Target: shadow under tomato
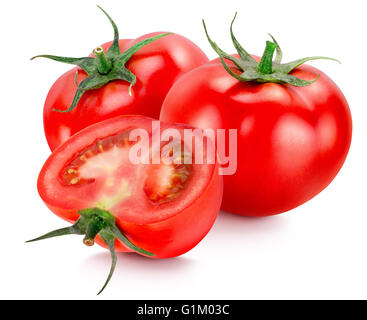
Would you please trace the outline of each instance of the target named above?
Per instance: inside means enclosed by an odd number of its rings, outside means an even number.
[[[221,211],[213,227],[207,236],[206,236],[198,249],[210,254],[212,251],[217,256],[218,250],[226,250],[227,248],[240,245],[244,249],[253,243],[264,242],[268,244],[273,243],[273,239],[281,237],[286,227],[287,223],[284,215],[257,218],[240,216]],[[200,262],[186,255],[167,259],[152,259],[144,257],[134,253],[117,253],[117,263],[114,278],[124,278],[127,276],[131,279],[151,279],[152,276],[156,279],[166,279],[197,273],[196,266]],[[107,272],[111,262],[110,252],[106,250],[93,254],[82,262],[82,268],[93,266],[94,272],[98,273],[103,272]]]
[[[166,259],[152,259],[133,253],[127,253],[117,252],[117,261],[116,270],[123,270],[126,272],[138,274],[140,273],[149,271],[149,274],[157,276],[162,275],[167,276],[170,272],[175,273],[182,270],[186,270],[191,268],[195,265],[195,261],[187,257],[183,256]],[[97,253],[86,259],[83,263],[83,265],[95,265],[99,268],[104,269],[111,264],[111,254],[106,250],[106,252]]]
[[[250,217],[242,216],[221,211],[211,231],[208,235],[209,240],[213,240],[209,238],[215,238],[215,240],[223,240],[225,241],[229,239],[237,242],[242,239],[250,240],[258,237],[271,236],[275,236],[278,234],[283,232],[287,224],[286,214],[284,214],[266,217]]]

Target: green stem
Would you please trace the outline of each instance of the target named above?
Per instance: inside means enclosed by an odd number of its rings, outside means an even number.
[[[150,43],[170,34],[168,33],[160,34],[156,36],[139,41],[125,51],[121,53],[119,45],[119,34],[117,26],[110,16],[100,7],[98,7],[108,18],[114,30],[114,39],[111,46],[105,52],[101,46],[93,50],[95,57],[83,57],[79,58],[69,57],[63,57],[51,55],[39,55],[32,58],[44,57],[52,60],[79,66],[82,69],[89,75],[79,83],[73,100],[68,109],[60,109],[55,106],[54,111],[65,113],[72,111],[77,105],[79,101],[86,91],[98,89],[115,80],[123,80],[130,83],[129,90],[129,95],[131,95],[131,88],[136,82],[136,77],[132,72],[127,69],[125,65],[132,56],[141,48]]]
[[[94,240],[97,235],[105,226],[105,225],[102,218],[100,216],[96,216],[92,218],[92,219],[88,224],[84,239],[83,238],[83,243],[88,246],[93,246],[94,244]]]
[[[204,21],[203,24],[206,35],[210,44],[219,56],[222,64],[226,71],[234,78],[242,82],[272,83],[283,84],[288,84],[297,87],[303,87],[311,85],[321,76],[319,75],[312,80],[304,80],[299,78],[289,73],[299,66],[310,60],[323,59],[331,60],[339,62],[338,60],[326,57],[319,56],[300,59],[284,64],[281,63],[282,57],[282,51],[279,45],[272,35],[270,35],[273,41],[267,41],[265,50],[262,57],[261,61],[258,63],[239,43],[233,33],[232,27],[237,14],[236,14],[231,24],[230,30],[232,41],[240,58],[230,55],[225,52],[210,38]],[[234,63],[238,70],[235,73],[230,66],[226,64],[225,60],[228,60]],[[273,62],[273,57],[276,50],[276,55]]]
[[[265,74],[269,74],[273,73],[272,67],[273,65],[273,56],[275,51],[277,47],[276,44],[270,41],[266,41],[266,47],[263,54],[262,58],[258,66],[258,71],[261,73]]]
[[[112,259],[112,262],[109,274],[106,281],[98,294],[102,292],[110,280],[114,271],[116,263],[115,243],[116,239],[120,240],[122,242],[128,247],[136,252],[149,256],[154,256],[154,254],[143,249],[133,244],[116,225],[115,217],[110,212],[97,208],[88,208],[78,211],[80,217],[75,223],[75,224],[69,227],[56,230],[48,233],[38,238],[27,241],[27,242],[31,242],[66,235],[76,234],[79,235],[85,235],[83,242],[88,246],[92,246],[94,243],[94,239],[98,234],[108,247],[110,251]]]
[[[95,60],[98,71],[100,74],[105,75],[109,73],[111,71],[112,67],[112,63],[106,59],[103,48],[102,47],[98,47],[93,51],[96,58],[96,60]]]

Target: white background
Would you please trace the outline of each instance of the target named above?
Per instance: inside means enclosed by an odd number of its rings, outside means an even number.
[[[366,89],[367,59],[365,1],[235,1],[199,0],[173,1],[100,1],[99,3],[113,17],[119,27],[121,37],[134,38],[152,31],[172,31],[188,37],[195,42],[213,59],[215,54],[207,43],[200,20],[205,17],[211,36],[227,51],[234,52],[229,35],[229,23],[237,10],[238,16],[234,29],[238,39],[251,53],[261,54],[270,31],[283,48],[285,61],[312,55],[324,55],[341,59],[342,65],[327,61],[311,63],[330,75],[340,87],[349,101],[354,121],[354,136],[349,156],[341,172],[330,186],[313,200],[290,212],[275,217],[252,219],[222,213],[206,238],[193,250],[181,257],[168,260],[151,260],[132,254],[119,254],[117,268],[110,284],[99,299],[109,298],[124,299],[305,299],[367,298],[367,241],[366,178],[367,120]],[[37,194],[36,181],[40,169],[50,153],[43,134],[42,115],[43,103],[50,86],[69,66],[46,60],[28,61],[31,56],[44,53],[71,56],[85,56],[96,46],[113,38],[112,28],[92,1],[34,1],[9,1],[1,5],[0,12],[1,48],[0,53],[1,154],[0,283],[0,298],[94,298],[108,273],[110,262],[110,254],[100,247],[86,248],[79,237],[66,237],[28,244],[23,241],[66,224],[47,209]]]

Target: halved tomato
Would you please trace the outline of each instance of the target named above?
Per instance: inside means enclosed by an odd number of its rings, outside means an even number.
[[[187,159],[196,155],[195,138],[200,138],[201,129],[192,130],[192,143],[184,142],[184,132],[195,129],[189,126],[168,124],[142,116],[120,116],[93,125],[77,133],[53,152],[41,170],[38,181],[38,190],[41,197],[50,210],[65,220],[75,224],[71,227],[55,231],[34,240],[72,233],[85,234],[84,243],[90,245],[94,243],[94,236],[97,243],[109,248],[114,259],[114,250],[135,252],[155,258],[166,258],[178,256],[193,248],[208,232],[216,219],[222,199],[222,177],[218,175],[218,166],[215,162],[198,164]],[[153,139],[162,134],[170,137],[164,141]],[[201,136],[205,145],[210,142],[206,137]],[[207,151],[204,147],[203,154],[206,160]],[[169,135],[171,129],[178,134]]]

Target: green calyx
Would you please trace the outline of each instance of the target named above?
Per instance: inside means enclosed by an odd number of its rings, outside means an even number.
[[[230,26],[230,32],[233,44],[239,54],[240,58],[233,57],[225,52],[210,38],[204,20],[202,21],[207,38],[213,49],[219,55],[222,65],[229,74],[240,81],[245,82],[250,82],[250,81],[262,83],[270,82],[272,83],[289,84],[296,87],[301,87],[310,85],[316,81],[319,77],[310,81],[300,79],[290,74],[291,71],[308,61],[312,60],[323,59],[335,61],[341,63],[337,60],[332,58],[320,56],[309,57],[283,64],[281,63],[282,57],[282,51],[279,45],[272,35],[269,34],[273,41],[266,41],[266,47],[260,62],[258,62],[242,47],[233,34],[233,24],[238,13],[236,13]],[[230,60],[237,67],[235,71],[230,68],[223,59]],[[273,61],[274,53],[276,52],[275,58]]]
[[[108,83],[115,80],[124,80],[130,83],[129,89],[129,93],[131,96],[131,88],[136,82],[136,76],[126,68],[125,65],[129,60],[139,49],[148,44],[169,34],[169,33],[163,34],[140,41],[122,53],[120,52],[119,41],[119,34],[117,26],[112,19],[99,5],[98,7],[107,17],[112,25],[114,32],[114,39],[106,54],[101,46],[93,50],[95,57],[84,57],[78,58],[64,57],[49,55],[38,55],[30,59],[32,60],[41,57],[61,62],[78,66],[86,72],[88,75],[78,86],[76,81],[77,77],[77,71],[76,74],[75,81],[77,88],[77,90],[71,105],[67,110],[62,110],[54,109],[55,111],[62,112],[69,112],[74,109],[82,96],[86,91],[100,88],[104,86]]]
[[[135,246],[123,233],[116,225],[116,221],[112,214],[105,210],[97,208],[90,208],[79,211],[80,217],[72,226],[52,231],[40,237],[28,241],[26,242],[31,242],[50,238],[60,236],[73,234],[80,235],[84,235],[83,243],[88,246],[92,246],[94,244],[94,240],[97,235],[105,242],[109,249],[112,257],[112,262],[109,274],[102,288],[98,293],[98,295],[103,291],[109,282],[113,274],[116,265],[115,240],[116,239],[120,240],[125,245],[136,252],[149,256],[154,256],[154,254]]]

